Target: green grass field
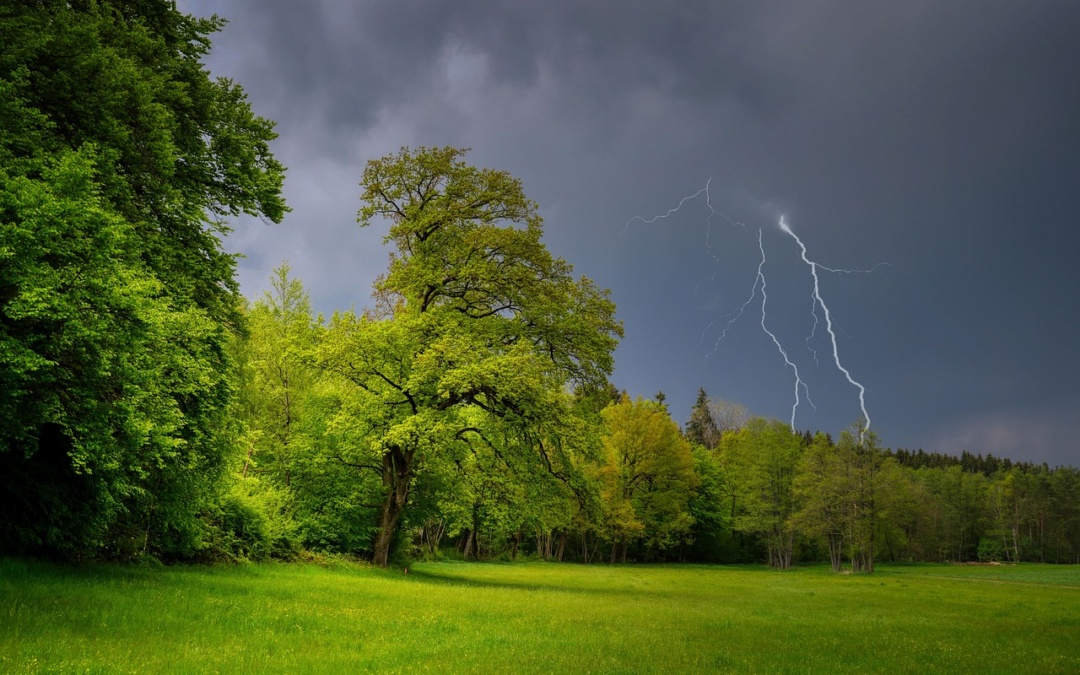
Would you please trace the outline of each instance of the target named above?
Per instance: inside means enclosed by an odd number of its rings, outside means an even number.
[[[590,566],[535,563],[507,564],[432,563],[415,565],[408,575],[356,565],[267,565],[207,568],[66,567],[8,560],[0,562],[0,672],[146,673],[151,672],[595,672],[925,672],[1080,672],[1080,567],[1028,565],[991,567],[926,565],[885,567],[871,576],[836,575],[819,566],[780,572],[752,566]]]

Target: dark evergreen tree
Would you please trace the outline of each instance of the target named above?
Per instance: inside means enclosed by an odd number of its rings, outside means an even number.
[[[698,396],[685,426],[685,435],[691,443],[713,449],[719,442],[719,430],[710,408],[708,396],[704,388],[699,388]]]

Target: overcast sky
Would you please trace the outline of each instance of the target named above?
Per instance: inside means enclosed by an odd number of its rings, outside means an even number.
[[[180,0],[181,10],[227,18],[208,62],[213,73],[241,83],[257,113],[278,122],[275,154],[289,167],[284,191],[293,210],[281,225],[239,220],[226,246],[245,255],[238,269],[247,296],[261,295],[272,269],[287,259],[322,312],[368,304],[371,282],[387,266],[381,231],[355,225],[364,162],[412,145],[471,147],[469,163],[508,171],[523,180],[527,194],[540,204],[548,247],[611,292],[627,334],[616,354],[613,383],[635,395],[666,394],[674,418],[683,423],[700,386],[714,397],[741,402],[754,413],[790,421],[795,400],[795,375],[762,325],[759,236],[765,253],[766,327],[778,338],[806,385],[795,413],[795,427],[837,433],[862,415],[858,390],[835,365],[823,309],[812,302],[813,279],[795,240],[778,226],[782,215],[815,261],[843,367],[866,389],[865,408],[884,445],[956,453],[965,450],[1052,464],[1080,464],[1080,71],[1080,2],[1031,0],[692,2],[598,2]]]

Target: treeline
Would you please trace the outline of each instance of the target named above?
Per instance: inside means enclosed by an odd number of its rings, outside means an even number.
[[[779,421],[753,418],[738,404],[710,399],[702,389],[682,432],[661,400],[631,399],[609,385],[568,394],[568,410],[583,431],[567,475],[518,464],[489,442],[466,443],[442,460],[433,457],[415,480],[410,505],[397,542],[403,560],[411,556],[510,559],[523,556],[578,562],[662,561],[765,562],[783,569],[798,561],[830,561],[833,566],[872,572],[875,561],[1001,561],[1080,562],[1080,470],[1066,467],[1056,469],[966,453],[960,457],[880,448],[877,437],[854,426],[835,440],[828,434],[797,433]],[[288,529],[292,547],[314,547],[369,556],[381,487],[373,465],[345,454],[337,436],[326,436],[325,411],[345,405],[348,384],[316,366],[318,344],[330,331],[311,312],[302,287],[282,267],[273,281],[274,290],[252,306],[247,364],[253,382],[273,382],[258,396],[267,406],[248,423],[259,437],[281,439],[256,446],[249,458],[251,495],[268,488],[291,506]],[[334,518],[327,502],[355,505],[348,519]],[[305,336],[290,345],[285,336]]]
[[[1036,470],[1040,466],[1027,462],[1014,462],[1007,458],[998,458],[989,453],[985,455],[962,451],[960,456],[951,455],[934,452],[927,452],[922,449],[913,451],[902,449],[886,451],[892,456],[896,458],[902,465],[913,468],[945,468],[957,466],[968,472],[978,472],[991,476],[1000,471],[1007,471],[1015,467],[1026,472]],[[1044,464],[1040,467],[1045,470],[1049,470],[1048,466]]]
[[[316,317],[302,286],[283,264],[266,295],[249,304],[237,292],[234,257],[221,250],[222,218],[244,212],[280,221],[283,169],[269,152],[273,124],[253,115],[241,90],[228,80],[212,80],[200,62],[220,21],[187,17],[165,0],[76,2],[46,0],[0,7],[0,505],[0,553],[79,559],[199,561],[290,559],[312,550],[362,556],[382,566],[416,557],[513,558],[524,556],[584,562],[661,561],[766,562],[780,568],[809,559],[871,571],[876,560],[1029,560],[1080,562],[1080,477],[1075,469],[1054,469],[966,455],[955,464],[939,455],[886,451],[858,426],[838,437],[798,432],[701,393],[683,429],[671,418],[662,397],[633,399],[610,385],[613,351],[623,331],[609,295],[545,248],[536,204],[526,197],[519,181],[505,172],[471,167],[458,148],[410,148],[367,163],[360,178],[360,224],[384,226],[391,259],[366,309]]]

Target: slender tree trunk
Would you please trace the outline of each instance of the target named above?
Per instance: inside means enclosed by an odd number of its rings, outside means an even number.
[[[442,521],[440,521],[432,541],[432,548],[431,552],[433,556],[438,553],[440,544],[446,530],[446,524]]]
[[[1040,548],[1039,559],[1040,563],[1045,563],[1045,517],[1046,519],[1045,513],[1040,513],[1039,518],[1039,544]]]
[[[251,460],[255,446],[251,443],[247,452],[245,460],[242,471],[242,478],[246,478],[247,473]]]
[[[563,562],[566,547],[567,537],[566,533],[560,533],[559,542],[555,557],[559,562]]]
[[[480,559],[481,555],[480,546],[479,529],[480,525],[479,504],[474,503],[472,513],[472,522],[473,526],[471,530],[471,537],[473,545],[474,559]],[[466,558],[468,558],[468,549],[466,552]]]
[[[873,517],[870,522],[870,526],[869,545],[866,553],[867,559],[866,571],[873,574],[874,568],[874,552],[876,544],[876,538],[875,533],[876,529]]]
[[[611,553],[610,558],[610,564],[615,564],[616,560],[617,553],[618,547],[618,540],[614,539],[612,543]]]

